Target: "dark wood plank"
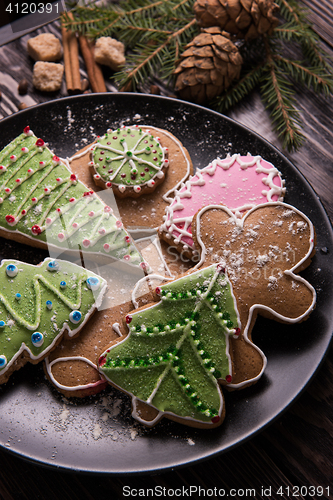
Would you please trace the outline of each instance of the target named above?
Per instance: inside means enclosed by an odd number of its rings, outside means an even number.
[[[0,90],[1,94],[0,105],[0,119],[18,111],[18,106],[22,102],[29,106],[63,97],[68,95],[64,78],[61,89],[57,92],[48,93],[39,91],[34,88],[32,82],[32,74],[34,62],[31,57],[27,55],[27,42],[29,38],[36,36],[42,33],[51,33],[61,40],[60,23],[56,21],[32,32],[12,42],[0,47]],[[107,67],[103,69],[107,91],[112,92],[117,90],[110,79],[112,72]],[[18,84],[25,77],[28,82],[28,94],[21,96],[18,92]],[[81,79],[88,78],[83,59],[80,54],[80,71]]]
[[[301,2],[307,7],[309,14],[308,19],[313,23],[313,27],[316,32],[333,48],[333,8],[331,0],[302,0]]]

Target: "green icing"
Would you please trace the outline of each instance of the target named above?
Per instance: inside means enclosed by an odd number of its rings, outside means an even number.
[[[217,265],[213,265],[204,269],[157,288],[161,301],[144,310],[132,313],[127,319],[129,323],[130,335],[120,343],[108,350],[100,360],[100,371],[111,381],[134,396],[153,405],[160,411],[171,412],[181,417],[189,417],[204,422],[208,422],[220,413],[222,402],[217,379],[230,376],[230,362],[228,354],[228,336],[238,334],[238,316],[230,282]]]
[[[164,164],[166,156],[165,151],[161,146],[158,140],[146,131],[136,127],[123,127],[114,131],[109,130],[102,138],[99,138],[92,155],[93,163],[96,172],[105,182],[109,182],[126,187],[136,186],[140,186],[152,180],[160,171]]]
[[[123,259],[137,265],[143,260],[133,244],[131,239],[111,210],[96,194],[91,191],[73,175],[67,166],[49,150],[41,140],[36,138],[29,129],[25,131],[0,152],[0,226],[7,230],[21,233],[31,238],[65,249],[80,249],[90,252],[107,254],[117,259]]]
[[[4,373],[12,363],[23,350],[30,351],[30,356],[34,359],[43,358],[66,328],[72,336],[80,328],[94,308],[101,300],[106,288],[106,281],[99,276],[72,263],[61,260],[57,261],[47,258],[39,267],[17,261],[6,260],[2,262],[0,269],[0,374]],[[89,278],[98,278],[96,290],[89,288]],[[35,345],[31,339],[37,337],[43,336],[42,345]],[[15,266],[16,275],[11,276],[7,269],[11,265]],[[49,270],[55,261],[60,268],[57,270]],[[75,319],[76,315],[81,315],[81,319]]]

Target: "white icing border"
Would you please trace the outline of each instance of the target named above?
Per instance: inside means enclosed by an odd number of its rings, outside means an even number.
[[[235,388],[240,388],[244,386],[257,381],[262,376],[267,364],[267,359],[263,352],[253,343],[247,338],[253,315],[258,311],[263,310],[271,314],[283,322],[293,324],[298,323],[308,316],[315,307],[316,299],[316,292],[314,288],[310,283],[300,276],[294,273],[312,254],[314,247],[314,226],[308,217],[299,210],[288,204],[281,202],[272,202],[258,205],[246,213],[242,219],[237,219],[233,213],[226,207],[219,205],[210,205],[205,207],[198,212],[196,218],[197,240],[201,248],[201,259],[194,268],[198,268],[204,263],[206,255],[206,248],[201,238],[200,231],[200,227],[201,217],[204,212],[211,209],[215,209],[222,210],[235,220],[240,227],[243,227],[246,219],[256,210],[269,206],[280,206],[293,211],[305,219],[309,226],[310,230],[309,245],[309,249],[305,256],[289,270],[285,270],[284,274],[290,276],[296,281],[303,283],[309,289],[312,294],[312,302],[308,309],[303,314],[296,318],[290,318],[277,313],[271,308],[261,304],[255,304],[250,307],[248,319],[247,323],[243,332],[243,336],[246,342],[252,345],[259,353],[263,357],[264,365],[261,371],[256,377],[247,380],[238,384],[228,384],[228,387]]]
[[[59,389],[69,391],[73,391],[83,390],[96,387],[99,385],[106,383],[106,380],[101,378],[97,382],[89,383],[84,385],[70,386],[66,386],[58,382],[53,375],[52,371],[52,367],[59,362],[76,361],[82,361],[93,367],[98,373],[100,375],[95,363],[88,359],[82,356],[69,356],[67,357],[56,358],[50,363],[48,356],[45,360],[45,366],[46,370],[51,382]]]
[[[139,422],[149,427],[152,427],[160,421],[162,417],[168,416],[177,421],[189,421],[201,424],[206,427],[215,426],[217,425],[213,422],[206,422],[190,417],[186,417],[180,416],[172,412],[159,410],[149,401],[154,395],[158,389],[159,385],[162,382],[159,380],[152,393],[149,397],[147,401],[142,400],[109,379],[103,372],[101,367],[99,367],[99,371],[105,378],[111,382],[113,386],[122,392],[130,396],[132,401],[132,417]],[[137,412],[137,405],[138,401],[144,403],[155,409],[158,413],[156,417],[150,422],[140,418]],[[225,379],[217,379],[212,376],[218,392],[220,400],[220,406],[218,412],[218,416],[221,418],[224,406],[224,401],[221,383],[218,382]],[[225,332],[224,332],[226,343],[226,355],[228,360],[229,372],[232,376],[232,364],[229,346],[230,346],[229,335]],[[229,283],[231,295],[233,300],[238,322],[238,327],[241,328],[240,318],[236,300],[233,291],[232,284],[225,271],[225,275]],[[168,278],[157,275],[153,275],[142,278],[140,281],[151,278],[156,278],[175,282],[184,279],[196,273],[192,273],[181,277],[177,279]],[[129,332],[124,338],[102,353],[101,357],[106,356],[109,351],[114,347],[119,345],[129,339],[132,333],[131,329],[128,328]],[[135,297],[135,290],[134,288],[132,295],[133,304],[137,304]],[[214,277],[220,273],[216,270],[212,279],[210,285],[215,283]],[[158,306],[161,302],[158,302],[145,309],[151,309]],[[207,268],[212,267],[217,268],[217,264],[213,264]],[[140,314],[139,312],[135,312],[132,314]],[[200,269],[196,272],[204,271]],[[228,384],[228,388],[233,385]],[[211,289],[209,286],[207,292]]]
[[[263,196],[267,197],[268,202],[272,202],[272,196],[277,195],[279,201],[283,201],[283,196],[285,193],[285,183],[279,170],[272,164],[258,155],[253,156],[249,153],[246,155],[253,158],[248,163],[240,159],[242,155],[238,153],[231,155],[229,153],[223,160],[216,158],[203,169],[197,169],[196,173],[188,180],[180,186],[179,190],[175,189],[175,193],[174,197],[166,208],[166,213],[163,217],[164,221],[160,228],[175,244],[184,243],[184,250],[188,250],[189,244],[181,240],[184,236],[192,239],[192,234],[187,230],[193,221],[193,216],[181,217],[174,217],[174,211],[181,211],[184,207],[181,201],[182,198],[192,198],[191,187],[197,185],[202,186],[207,183],[202,174],[207,174],[212,177],[215,174],[217,167],[228,170],[237,162],[241,169],[245,170],[250,167],[257,165],[256,172],[267,174],[265,185],[269,187],[269,191],[262,192]],[[241,212],[253,208],[258,205],[249,203],[235,208],[228,207],[232,212],[241,218]],[[273,181],[277,175],[280,180],[281,186],[277,186]],[[272,167],[267,169],[261,165],[261,161],[264,161]],[[179,228],[176,224],[185,223],[183,228]],[[178,236],[172,234],[176,231]],[[195,246],[190,247],[192,251]]]
[[[155,232],[151,233],[151,236],[147,236],[140,238],[134,240],[134,244],[146,241],[150,241],[153,246],[154,246],[161,261],[161,263],[164,267],[165,271],[170,277],[174,276],[171,272],[162,252],[159,241],[160,241],[157,234],[155,229],[153,231]],[[148,263],[150,266],[149,262]]]
[[[67,322],[64,322],[62,328],[56,336],[51,344],[37,356],[33,354],[28,346],[23,341],[20,348],[14,355],[5,367],[0,371],[0,375],[4,375],[23,351],[28,352],[31,360],[47,359],[46,355],[52,348],[56,346],[59,339],[63,334],[66,329],[70,338],[73,337],[78,332],[79,332],[86,323],[94,311],[99,308],[107,289],[107,284],[105,280],[100,277],[102,284],[99,293],[92,306],[85,316],[83,322],[78,327],[73,330]],[[0,268],[7,263],[16,263],[21,266],[22,262],[15,260],[6,259],[1,261]],[[45,262],[55,260],[51,258],[46,258],[43,262],[36,266],[25,263],[24,264],[33,268],[41,268]],[[75,263],[69,263],[74,267],[86,272],[88,276],[89,270],[82,268]],[[56,259],[58,263],[67,262],[60,259]]]
[[[144,124],[140,125],[132,125],[131,127],[139,128],[151,129],[155,131],[165,135],[171,139],[178,147],[185,160],[187,167],[186,173],[180,181],[173,187],[162,196],[163,200],[170,203],[173,198],[170,197],[171,193],[175,192],[185,181],[191,173],[191,163],[187,156],[185,152],[185,148],[179,140],[172,133],[167,131],[167,130]],[[73,160],[81,158],[83,156],[88,152],[92,150],[93,145],[90,145],[80,153],[72,156],[72,157],[67,158],[68,163],[72,162]],[[127,126],[130,128],[131,126]]]
[[[158,279],[162,281],[163,280],[170,280],[175,281],[173,277],[167,277],[160,275],[156,274],[152,274],[148,276],[145,276],[139,280],[137,282],[134,287],[132,291],[132,295],[131,299],[134,307],[136,310],[139,306],[138,302],[136,300],[136,294],[139,288],[144,281],[148,281],[150,279]]]
[[[15,234],[31,240],[35,245],[37,241],[45,249],[52,251],[57,251],[61,250],[61,253],[66,252],[72,254],[75,252],[79,253],[79,249],[70,249],[67,247],[58,246],[53,243],[48,243],[46,236],[46,241],[37,238],[27,233],[18,230],[17,228],[13,229],[8,229],[1,225],[0,229],[5,233],[5,238],[10,239],[6,234],[10,235]],[[86,252],[90,255],[100,255],[107,256],[112,259],[123,261],[112,256],[108,256],[108,252],[101,250],[92,252],[85,248],[80,251],[84,253]],[[58,164],[62,164],[67,169],[69,174],[73,174],[70,164],[71,158],[65,158],[57,157],[59,160]],[[140,264],[140,259],[141,255],[132,242],[134,252],[134,249],[138,257],[133,258],[134,262],[129,262],[127,263],[136,267]],[[96,197],[103,207],[107,206],[100,196],[94,190],[94,197]],[[56,156],[53,150],[48,147],[48,143],[44,141],[43,148],[47,149],[51,155]],[[91,191],[89,187],[79,180],[76,173],[76,181],[85,187],[87,191]],[[26,136],[34,136],[38,141],[38,138],[31,129],[30,129]],[[116,221],[121,221],[121,218],[116,216],[112,211],[112,215]],[[9,143],[5,147],[2,151],[3,151],[13,142],[17,139],[17,137]],[[122,228],[127,235],[129,235],[128,229],[127,231],[122,224]]]

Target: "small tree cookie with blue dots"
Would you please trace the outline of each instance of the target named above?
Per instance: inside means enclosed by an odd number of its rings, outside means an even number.
[[[70,337],[77,335],[93,312],[98,308],[106,291],[106,283],[103,278],[75,264],[61,260],[54,260],[48,257],[38,266],[12,260],[5,260],[1,263],[0,272],[0,383],[5,383],[13,371],[17,370],[27,362],[35,364],[41,361],[58,344],[65,332]]]

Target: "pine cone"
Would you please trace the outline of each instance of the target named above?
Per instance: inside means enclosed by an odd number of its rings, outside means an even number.
[[[201,34],[195,37],[186,47],[180,58],[179,64],[174,72],[177,76],[175,88],[183,99],[202,104],[211,100],[218,95],[224,90],[229,87],[233,80],[238,79],[243,61],[241,56],[236,46],[230,39],[230,35],[224,32],[218,27],[203,29]]]
[[[199,25],[203,27],[218,26],[229,33],[233,34],[240,38],[250,39],[255,38],[265,33],[271,34],[273,30],[278,24],[278,20],[273,14],[278,11],[279,7],[273,0],[196,0],[194,7],[195,14]]]

